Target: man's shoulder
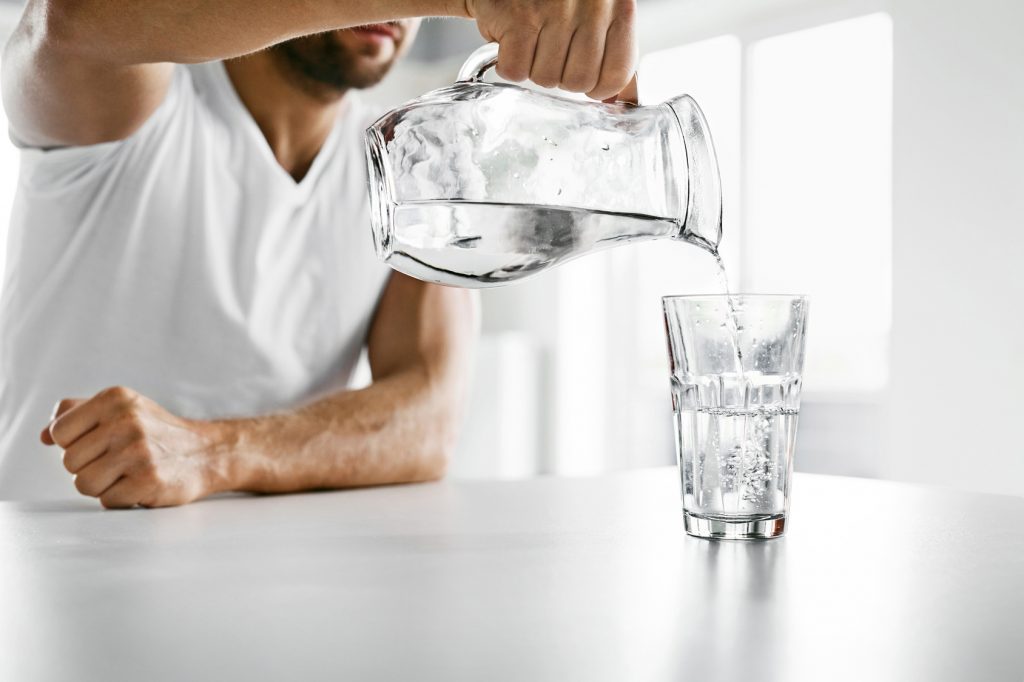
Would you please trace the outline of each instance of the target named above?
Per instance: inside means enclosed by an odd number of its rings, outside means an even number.
[[[153,166],[156,159],[168,157],[168,147],[183,149],[180,137],[189,127],[185,121],[194,109],[195,93],[191,73],[183,67],[176,65],[167,91],[159,105],[138,128],[123,138],[94,144],[42,147],[26,143],[13,128],[9,130],[9,137],[20,152],[19,187],[28,190],[45,190],[49,196],[56,191],[70,191],[77,188],[91,196],[95,183],[102,182],[114,172],[137,172],[141,166]]]

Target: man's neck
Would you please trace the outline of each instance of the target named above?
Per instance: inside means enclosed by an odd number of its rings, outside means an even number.
[[[344,92],[321,92],[303,87],[279,64],[271,51],[264,51],[224,62],[227,73],[239,97],[247,108],[266,139],[280,165],[298,182],[305,176],[331,131],[343,102]]]

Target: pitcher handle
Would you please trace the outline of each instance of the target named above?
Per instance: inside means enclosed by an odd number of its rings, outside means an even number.
[[[458,75],[457,82],[480,82],[487,71],[497,65],[499,48],[498,43],[488,43],[475,50],[468,58],[462,66]]]

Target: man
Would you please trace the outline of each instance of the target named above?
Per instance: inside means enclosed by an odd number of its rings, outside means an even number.
[[[43,499],[83,493],[110,507],[178,505],[221,491],[283,492],[427,480],[441,476],[452,446],[477,323],[470,293],[426,284],[388,271],[372,258],[361,134],[373,118],[350,92],[378,82],[415,37],[418,16],[445,15],[474,18],[483,37],[500,43],[499,75],[608,98],[624,88],[635,67],[634,0],[330,0],[308,3],[229,0],[202,3],[161,0],[30,0],[3,59],[3,93],[14,142],[22,148],[22,169],[11,225],[8,272],[0,308],[0,499]],[[346,390],[354,366],[365,344],[374,382],[363,390]]]

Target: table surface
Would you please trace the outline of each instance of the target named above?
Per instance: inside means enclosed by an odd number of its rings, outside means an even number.
[[[986,680],[1024,681],[1024,498],[983,495],[888,482],[797,474],[788,535],[773,541],[705,541],[683,534],[675,471],[666,467],[594,478],[467,481],[276,497],[230,497],[164,510],[102,511],[92,502],[0,503],[0,680],[587,680]]]

